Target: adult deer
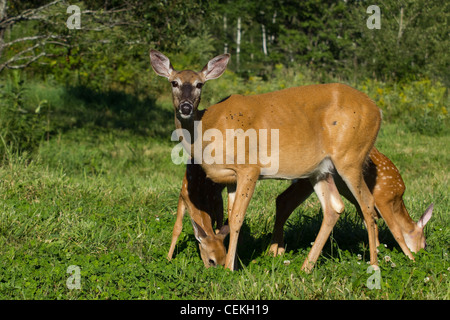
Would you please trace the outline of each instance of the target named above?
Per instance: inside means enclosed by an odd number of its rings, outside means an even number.
[[[208,178],[217,183],[230,185],[229,193],[234,200],[229,220],[230,235],[229,248],[225,263],[225,268],[234,269],[237,241],[246,211],[258,179],[291,179],[308,178],[322,205],[324,216],[324,222],[318,234],[318,238],[327,238],[344,207],[341,199],[336,194],[331,172],[336,169],[360,206],[368,231],[371,265],[377,265],[374,199],[363,178],[363,166],[376,138],[381,122],[381,110],[363,93],[343,84],[328,84],[297,87],[259,95],[249,96],[233,95],[224,101],[203,111],[197,110],[200,100],[201,88],[206,81],[220,77],[224,73],[230,55],[221,55],[214,58],[199,72],[189,70],[175,71],[168,58],[156,50],[150,50],[151,66],[157,74],[166,78],[171,82],[176,125],[184,145],[197,162],[204,152],[215,153],[213,162],[207,160],[200,163]],[[266,142],[266,147],[270,148],[272,156],[270,166],[256,151],[257,159],[252,159],[258,146],[249,142],[236,147],[234,141],[245,136],[247,130],[266,129],[278,133],[278,140]],[[215,139],[203,139],[202,130],[214,132]],[[302,269],[309,270],[314,262],[307,259]],[[244,162],[237,154],[244,152]],[[276,172],[271,172],[273,167],[277,168]],[[234,134],[230,138],[230,129]]]
[[[411,252],[415,253],[426,247],[426,242],[424,232],[424,227],[432,216],[433,204],[428,207],[417,223],[411,218],[405,206],[403,199],[403,195],[405,191],[405,185],[401,176],[398,170],[389,158],[380,152],[374,146],[369,155],[369,161],[364,171],[364,179],[374,197],[376,209],[378,213],[385,221],[392,234],[404,253],[411,259],[415,260]],[[286,221],[295,208],[299,205],[313,192],[313,188],[307,179],[301,179],[296,181],[276,199],[276,217],[270,250],[273,255],[279,255],[284,253],[283,227]],[[354,204],[361,214],[361,211],[355,199],[342,181],[338,176],[334,175],[335,180],[340,193],[345,196],[348,200]],[[318,250],[311,250],[309,256],[309,261],[316,261],[322,247]],[[377,227],[375,224],[377,245],[379,245]],[[314,243],[316,246],[317,240]]]

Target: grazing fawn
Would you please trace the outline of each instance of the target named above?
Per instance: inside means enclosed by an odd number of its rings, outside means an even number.
[[[373,195],[377,212],[385,221],[392,234],[404,253],[411,259],[415,259],[411,252],[415,253],[426,247],[424,231],[425,226],[432,216],[433,204],[428,207],[416,224],[410,216],[403,201],[403,196],[405,189],[404,183],[398,170],[388,157],[381,153],[374,146],[369,155],[369,160],[367,166],[364,171],[364,178]],[[276,218],[271,243],[270,252],[274,255],[279,255],[284,253],[283,227],[286,221],[295,208],[301,204],[313,192],[313,188],[307,179],[301,179],[296,181],[276,199]],[[335,180],[340,193],[356,206],[359,213],[362,213],[355,199],[338,176],[334,175]],[[311,250],[309,259],[316,261],[319,252]],[[378,234],[378,230],[376,227],[376,234],[377,246],[379,245]]]

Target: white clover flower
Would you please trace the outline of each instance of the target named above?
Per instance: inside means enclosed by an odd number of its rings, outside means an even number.
[[[425,284],[426,283],[431,279],[429,277],[425,277],[424,280]]]
[[[358,260],[362,260],[362,255],[360,254],[358,254],[357,257]]]
[[[385,262],[390,262],[391,260],[390,256],[385,256],[384,258]]]

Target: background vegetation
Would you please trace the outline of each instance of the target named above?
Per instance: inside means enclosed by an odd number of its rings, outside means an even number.
[[[448,117],[449,55],[448,3],[435,1],[377,1],[381,11],[381,29],[367,29],[369,1],[195,1],[85,1],[76,3],[81,9],[81,29],[67,29],[67,1],[0,1],[0,297],[4,299],[74,299],[78,298],[129,299],[450,299],[448,198],[449,128]],[[240,271],[231,273],[221,268],[205,270],[199,257],[192,229],[187,218],[172,263],[166,260],[184,167],[174,165],[170,159],[173,114],[168,84],[152,72],[148,56],[149,48],[156,48],[171,58],[175,68],[199,69],[212,57],[225,51],[232,53],[231,65],[221,79],[209,82],[204,89],[201,108],[205,108],[229,94],[255,94],[299,85],[337,81],[347,83],[368,94],[383,111],[384,121],[376,146],[399,167],[407,187],[404,199],[412,217],[417,220],[431,201],[435,203],[434,217],[427,227],[428,252],[419,252],[416,263],[407,260],[382,222],[380,262],[382,281],[380,290],[370,290],[366,287],[368,251],[366,232],[353,207],[347,203],[345,215],[340,219],[313,273],[308,275],[298,271],[320,226],[319,204],[314,195],[296,210],[285,227],[288,248],[286,256],[274,259],[266,255],[274,220],[275,197],[289,185],[284,181],[266,181],[259,183],[245,221],[239,254],[242,264]],[[81,290],[66,288],[67,268],[71,265],[81,266]]]

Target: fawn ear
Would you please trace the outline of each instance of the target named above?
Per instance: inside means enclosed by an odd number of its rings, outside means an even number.
[[[223,240],[229,234],[230,230],[229,226],[230,225],[226,224],[222,226],[221,229],[216,231],[216,236],[222,239]]]
[[[230,58],[230,54],[223,54],[218,56],[217,56],[209,61],[202,70],[201,72],[202,72],[205,78],[205,80],[209,80],[216,79],[221,76],[224,72],[228,63]]]
[[[424,228],[427,223],[431,218],[432,217],[432,213],[434,205],[432,203],[426,210],[424,214],[422,215],[417,224],[420,228]]]
[[[207,235],[206,233],[201,226],[196,223],[192,218],[191,221],[193,226],[194,232],[194,234],[198,242],[201,243],[203,239],[207,237]]]
[[[174,70],[170,62],[169,58],[168,58],[163,54],[156,50],[152,49],[151,49],[149,55],[150,53],[150,57],[151,65],[154,71],[159,75],[167,78],[171,75]]]

